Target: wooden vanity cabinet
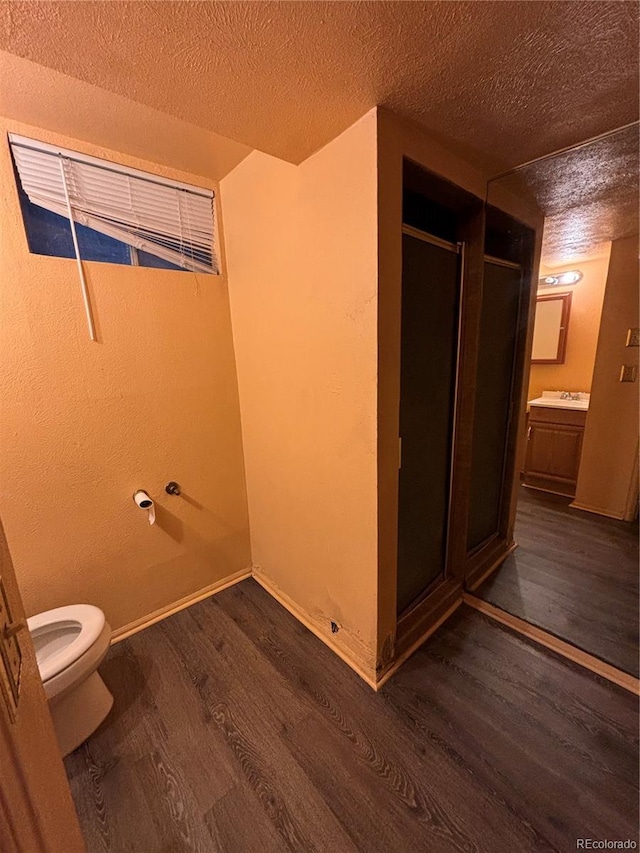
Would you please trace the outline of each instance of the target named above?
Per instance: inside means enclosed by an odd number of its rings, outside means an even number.
[[[524,481],[527,486],[562,495],[574,497],[576,488],[582,448],[586,412],[556,408],[531,407],[528,418]]]

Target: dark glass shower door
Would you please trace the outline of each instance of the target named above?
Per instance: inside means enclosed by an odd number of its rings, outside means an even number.
[[[414,603],[445,573],[446,565],[453,432],[454,427],[461,279],[461,259],[459,247],[405,226],[403,234],[400,431],[401,438],[399,484],[397,610],[400,614]]]
[[[512,415],[514,370],[518,337],[521,332],[519,325],[522,274],[519,266],[495,259],[485,259],[484,270],[476,387],[476,404],[474,417],[470,498],[467,546],[471,551],[499,533],[505,491],[506,458],[510,421]]]

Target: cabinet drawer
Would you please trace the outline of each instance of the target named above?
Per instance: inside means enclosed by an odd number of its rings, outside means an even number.
[[[568,425],[582,427],[585,425],[587,412],[574,410],[548,408],[532,406],[529,411],[529,423],[540,423]]]

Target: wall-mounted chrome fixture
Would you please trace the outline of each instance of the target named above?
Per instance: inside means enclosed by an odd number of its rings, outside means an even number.
[[[578,270],[572,270],[553,275],[549,275],[539,278],[539,286],[568,286],[576,284],[583,278],[583,273]]]

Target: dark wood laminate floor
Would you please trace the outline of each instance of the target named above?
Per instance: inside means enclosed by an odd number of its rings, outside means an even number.
[[[638,525],[615,520],[569,508],[570,499],[520,487],[515,537],[519,547],[476,593],[479,597],[556,635],[635,676],[639,675],[639,584]]]
[[[484,853],[575,850],[577,837],[638,839],[637,698],[513,634],[470,609],[462,607],[377,695],[251,579],[163,621],[113,647],[101,671],[115,694],[114,711],[96,734],[65,761],[89,852],[160,853],[191,851],[242,853],[281,851]]]

